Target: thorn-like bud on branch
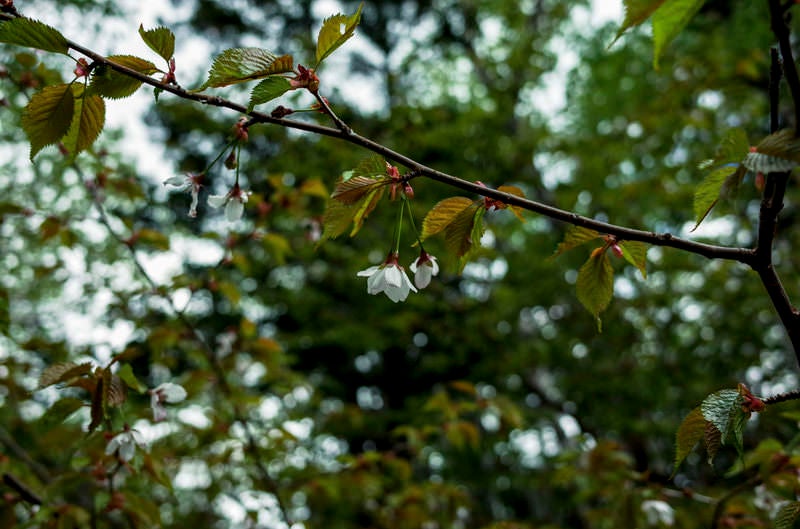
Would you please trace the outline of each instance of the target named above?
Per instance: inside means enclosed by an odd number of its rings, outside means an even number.
[[[271,117],[279,119],[283,118],[295,112],[294,110],[280,105],[274,109],[271,113]]]
[[[85,58],[80,58],[77,62],[76,68],[74,70],[74,74],[79,78],[88,76],[90,72],[91,68]]]

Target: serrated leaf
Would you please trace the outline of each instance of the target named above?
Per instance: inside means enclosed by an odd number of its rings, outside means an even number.
[[[637,241],[623,241],[619,243],[619,247],[622,249],[623,257],[626,261],[637,268],[645,279],[647,277],[646,266],[646,255],[650,245]]]
[[[145,31],[141,23],[138,32],[146,45],[166,61],[168,61],[174,56],[175,40],[175,36],[172,31],[165,27],[159,27]]]
[[[331,198],[347,205],[352,205],[361,200],[368,194],[379,188],[387,185],[392,181],[388,178],[382,178],[378,179],[364,176],[356,176],[345,181],[339,182],[331,195]]]
[[[316,51],[316,60],[317,66],[334,51],[352,37],[360,20],[363,3],[361,3],[356,11],[353,15],[347,16],[343,14],[338,14],[325,19],[318,35]]]
[[[482,220],[486,210],[480,201],[471,201],[467,208],[462,209],[444,229],[445,245],[448,250],[460,257],[464,257],[474,248],[478,247],[484,230]],[[462,260],[460,268],[462,270],[466,260]]]
[[[130,96],[140,88],[142,82],[126,75],[119,73],[108,67],[94,68],[90,88],[91,92],[106,98],[119,99]],[[135,56],[127,55],[113,55],[106,58],[111,62],[130,69],[142,74],[149,75],[159,71],[153,63]]]
[[[719,165],[730,163],[739,164],[749,151],[750,144],[746,132],[741,127],[736,127],[728,130],[718,146],[712,163]]]
[[[128,387],[141,394],[145,393],[148,388],[138,380],[134,373],[130,364],[122,364],[118,370],[117,375]]]
[[[118,375],[111,375],[109,380],[107,402],[107,406],[117,407],[123,404],[127,399],[127,386]]]
[[[270,76],[256,85],[251,92],[248,110],[252,110],[256,106],[270,101],[284,94],[292,88],[289,80],[280,76]]]
[[[42,426],[46,429],[50,429],[62,423],[74,413],[84,406],[84,402],[80,399],[70,397],[66,397],[58,400],[49,408],[41,418]]]
[[[713,423],[707,421],[704,438],[707,454],[707,461],[709,465],[713,464],[713,460],[722,444],[722,433],[715,427]]]
[[[702,401],[701,408],[704,418],[710,422],[720,431],[723,445],[728,437],[731,432],[733,416],[736,409],[741,410],[742,397],[737,390],[729,389],[724,389],[710,395]]]
[[[706,422],[701,409],[698,407],[692,410],[683,420],[676,434],[675,447],[675,458],[673,471],[673,475],[697,443],[705,437],[706,429]]]
[[[736,178],[739,173],[744,173],[741,170],[742,166],[729,164],[718,168],[709,173],[698,186],[695,191],[693,207],[696,220],[696,224],[692,231],[696,230],[703,221],[718,202],[726,188],[726,183],[732,177]]]
[[[420,237],[423,240],[442,231],[450,224],[465,210],[476,203],[472,200],[464,197],[451,197],[443,200],[434,205],[432,209],[427,213],[423,222]]]
[[[594,230],[578,226],[570,225],[566,232],[563,240],[558,246],[553,256],[552,257],[554,258],[569,250],[573,249],[595,239],[601,238],[601,234]]]
[[[249,47],[247,48],[236,48],[225,50],[214,59],[207,80],[196,92],[212,87],[222,87],[244,82],[263,78],[272,75],[291,72],[293,68],[292,56],[286,55],[279,57],[269,51],[259,48]]]
[[[666,47],[683,29],[702,6],[706,0],[668,0],[656,10],[652,17],[654,48],[654,67],[657,71],[659,67],[659,60]]]
[[[92,369],[91,363],[86,363],[78,364],[71,362],[64,362],[51,365],[44,369],[39,379],[39,389],[70,380],[90,373]]]
[[[67,83],[46,87],[41,91],[33,95],[23,111],[21,122],[22,127],[27,135],[31,145],[30,160],[44,147],[58,142],[68,131],[73,118],[74,110],[74,97],[72,88]]]
[[[34,48],[55,53],[68,54],[69,46],[67,39],[56,29],[37,20],[20,17],[0,23],[0,42]]]
[[[100,96],[88,94],[84,92],[82,97],[76,97],[72,124],[63,141],[65,147],[69,152],[72,159],[79,153],[89,148],[97,138],[102,130],[105,122],[105,102]]]
[[[375,208],[382,197],[385,187],[378,187],[363,197],[355,206],[355,212],[353,216],[353,228],[350,233],[350,237],[354,237],[362,227],[364,221]]]
[[[593,252],[591,256],[579,270],[576,282],[577,298],[589,312],[595,316],[599,333],[602,329],[602,324],[599,315],[609,304],[613,296],[613,269],[606,251]]]
[[[498,191],[504,192],[521,198],[525,198],[525,194],[520,188],[516,186],[502,185],[497,188]],[[525,219],[523,215],[523,209],[517,206],[509,205],[509,207],[517,218],[522,222],[525,222]]]
[[[792,529],[795,523],[800,516],[800,502],[795,501],[791,501],[782,506],[781,507],[776,515],[774,522],[774,529]]]
[[[343,204],[335,199],[329,199],[326,204],[326,208],[323,217],[323,232],[320,239],[320,242],[330,239],[336,238],[346,231],[352,220],[353,212],[354,207]]]
[[[624,5],[625,17],[623,22],[615,37],[614,42],[626,31],[632,27],[638,26],[647,20],[666,0],[624,0],[623,5]]]
[[[794,129],[783,129],[766,137],[756,146],[756,152],[775,157],[800,163],[800,138],[795,137]]]

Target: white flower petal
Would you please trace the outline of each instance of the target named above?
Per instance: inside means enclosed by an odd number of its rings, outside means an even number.
[[[188,178],[184,176],[173,176],[163,181],[163,185],[169,185],[177,187],[183,187],[189,185]]]
[[[112,438],[108,443],[105,450],[105,455],[111,455],[119,448],[120,442],[120,434]]]
[[[220,208],[228,202],[229,197],[226,195],[210,195],[207,200],[208,205],[214,208]]]
[[[423,289],[427,287],[430,283],[432,276],[432,267],[424,265],[417,269],[414,275],[414,282],[419,289]]]
[[[119,450],[119,457],[124,461],[129,461],[134,458],[136,445],[131,441],[124,443],[120,445]],[[123,433],[119,435],[124,435]]]
[[[163,383],[157,387],[155,391],[161,393],[163,402],[174,403],[182,401],[186,398],[187,394],[186,390],[180,385],[172,383]]]
[[[367,288],[368,294],[374,295],[383,292],[386,288],[387,284],[385,278],[386,268],[381,268],[374,274],[369,277],[367,281]]]
[[[240,198],[233,198],[228,201],[225,211],[226,217],[228,221],[233,222],[238,221],[242,217],[244,210],[244,206],[243,202],[247,201]]]
[[[357,276],[362,277],[369,277],[376,273],[380,268],[379,266],[372,266],[368,268],[357,273]]]
[[[387,265],[385,268],[385,281],[387,285],[395,288],[399,287],[403,284],[402,275],[404,275],[399,266],[395,265]]]
[[[401,275],[403,282],[403,288],[407,288],[407,289],[416,293],[418,291],[417,290],[414,286],[409,278],[405,272],[405,271],[401,270]],[[406,295],[407,297],[407,293],[406,291]]]

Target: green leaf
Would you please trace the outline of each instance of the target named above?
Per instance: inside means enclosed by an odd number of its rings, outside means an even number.
[[[92,92],[103,97],[113,99],[119,99],[127,97],[136,92],[143,82],[115,71],[108,67],[94,69],[90,87]],[[158,71],[153,63],[135,56],[127,55],[114,55],[106,58],[116,64],[146,75],[150,75]]]
[[[763,154],[800,163],[800,138],[795,137],[794,129],[783,129],[766,137],[756,146],[756,151]]]
[[[713,460],[722,444],[722,436],[720,431],[715,427],[713,423],[706,421],[705,442],[707,454],[707,461],[709,465],[713,464]]]
[[[624,0],[625,18],[615,37],[614,42],[626,31],[632,27],[638,26],[647,20],[666,0]]]
[[[63,141],[65,147],[69,152],[72,159],[79,153],[90,147],[98,137],[103,128],[105,120],[105,101],[99,96],[89,94],[82,90],[82,86],[76,85],[74,90],[76,95],[72,124]],[[82,97],[78,92],[83,92]]]
[[[464,211],[477,202],[464,197],[450,197],[439,202],[427,213],[422,225],[422,231],[419,237],[423,240],[442,231],[450,224]]]
[[[728,130],[718,146],[712,163],[718,165],[730,163],[740,163],[749,151],[750,144],[746,132],[741,128],[737,127]]]
[[[558,246],[553,256],[556,257],[567,251],[575,248],[595,239],[601,238],[601,234],[594,230],[578,226],[570,225],[565,234],[564,239]]]
[[[675,447],[676,452],[673,472],[673,476],[680,465],[700,440],[704,439],[706,431],[706,421],[703,416],[701,408],[697,407],[690,412],[683,420],[676,434]]]
[[[391,182],[389,178],[373,178],[365,176],[355,176],[338,184],[331,195],[331,198],[344,204],[351,205],[361,200],[364,196],[380,187],[388,185]]]
[[[602,324],[599,315],[609,304],[613,296],[613,270],[606,251],[597,250],[591,256],[579,270],[576,282],[577,295],[578,299],[589,312],[595,316],[599,333],[602,329]]]
[[[374,189],[364,196],[361,201],[356,204],[355,209],[355,213],[353,216],[353,221],[354,225],[350,235],[352,237],[356,235],[363,225],[364,221],[375,208],[382,197],[385,187],[379,187]]]
[[[696,220],[696,224],[692,231],[696,230],[702,222],[730,187],[733,180],[741,179],[739,175],[743,176],[746,171],[742,166],[738,165],[733,166],[727,165],[718,168],[710,172],[697,187],[695,191],[693,208]]]
[[[69,46],[67,39],[57,30],[39,21],[21,17],[0,23],[0,42],[34,48],[55,53],[68,54]]]
[[[291,85],[288,79],[280,76],[272,76],[263,80],[252,89],[248,110],[252,110],[256,106],[267,102],[279,97],[291,89]]]
[[[117,376],[130,388],[139,393],[145,393],[148,388],[137,379],[130,364],[122,364],[117,372]]]
[[[619,246],[622,250],[623,258],[638,269],[644,278],[647,278],[646,265],[646,255],[650,245],[637,241],[620,241]]]
[[[70,84],[60,84],[46,87],[41,91],[33,95],[28,104],[25,108],[21,120],[21,124],[29,139],[31,146],[30,156],[31,160],[44,147],[58,142],[69,130],[74,111],[74,96]]]
[[[268,51],[260,48],[248,47],[250,48],[235,48],[226,50],[216,57],[209,72],[208,80],[199,88],[194,91],[201,91],[210,87],[222,87],[234,84],[263,78],[272,75],[290,72],[293,70],[293,61],[291,55],[285,55],[279,57]]]
[[[701,407],[704,418],[710,422],[720,431],[722,443],[724,444],[735,426],[734,422],[735,414],[737,410],[741,411],[741,406],[742,398],[737,390],[729,389],[724,389],[710,395],[702,402]]]
[[[800,502],[795,501],[791,501],[781,507],[776,515],[774,523],[774,529],[792,529],[795,523],[800,516]]]
[[[323,232],[320,239],[320,243],[323,241],[336,238],[344,232],[350,224],[353,216],[353,207],[344,204],[336,200],[330,199],[327,202],[325,211],[323,215]]]
[[[139,33],[145,44],[168,62],[174,56],[175,41],[175,37],[170,29],[163,27],[159,27],[145,31],[143,27],[140,23]]]
[[[62,423],[74,413],[84,406],[84,402],[80,399],[69,397],[58,399],[45,413],[41,419],[43,425],[46,429],[50,429]]]
[[[662,6],[657,9],[652,18],[654,47],[654,68],[659,69],[659,60],[667,45],[675,38],[702,6],[706,0],[667,0]]]
[[[316,60],[317,66],[329,55],[352,37],[360,20],[363,3],[361,3],[356,11],[353,15],[347,16],[343,14],[338,14],[325,19],[318,35],[316,51]]]
[[[479,247],[481,238],[484,231],[482,219],[485,214],[486,210],[480,201],[471,201],[467,208],[462,209],[444,229],[445,245],[448,250],[461,258],[467,256],[472,249]],[[467,259],[462,259],[460,269],[462,269]]]
[[[63,362],[46,367],[40,376],[38,388],[40,389],[76,378],[90,373],[92,369],[91,363],[76,364],[72,362]]]

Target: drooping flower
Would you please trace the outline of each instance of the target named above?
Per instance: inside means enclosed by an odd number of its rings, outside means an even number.
[[[190,192],[192,199],[188,215],[192,218],[197,217],[197,209],[200,187],[201,189],[204,177],[203,173],[196,174],[188,173],[184,176],[175,176],[167,179],[162,183],[165,185],[169,185],[177,188],[177,191]]]
[[[396,302],[405,300],[411,291],[417,292],[417,290],[411,282],[404,269],[398,262],[398,254],[391,252],[388,256],[384,263],[380,265],[373,266],[361,271],[356,274],[360,277],[367,277],[367,293],[374,295],[381,293],[385,293],[389,299],[396,303]]]
[[[219,208],[225,205],[225,214],[227,219],[232,222],[240,219],[244,210],[244,204],[248,201],[249,193],[241,190],[237,183],[224,195],[213,195],[208,197],[208,203],[210,207]]]
[[[665,525],[670,526],[674,525],[675,521],[674,509],[666,502],[659,500],[647,500],[641,503],[641,508],[645,515],[649,525]]]
[[[420,289],[426,288],[430,283],[432,277],[437,275],[439,271],[439,268],[436,257],[429,254],[423,250],[421,250],[419,258],[410,265],[410,269],[414,275],[414,284]]]
[[[151,399],[151,407],[153,411],[154,422],[158,422],[164,420],[167,416],[166,409],[164,403],[174,403],[183,401],[187,397],[187,392],[182,386],[172,383],[163,383],[150,391]]]
[[[106,455],[111,455],[117,452],[118,456],[121,460],[126,462],[132,460],[135,454],[136,446],[145,447],[145,442],[140,432],[136,430],[131,429],[126,425],[124,430],[112,438],[108,443],[105,451]]]

